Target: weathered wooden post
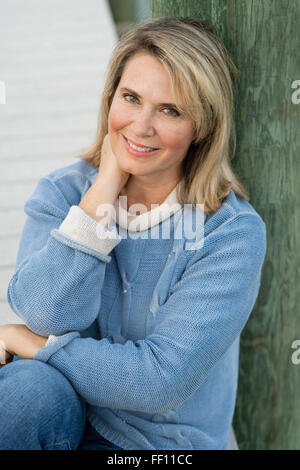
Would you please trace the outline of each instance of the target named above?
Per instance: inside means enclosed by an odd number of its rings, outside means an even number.
[[[233,423],[237,441],[240,449],[300,449],[300,342],[294,341],[300,338],[300,194],[298,180],[300,173],[300,0],[151,0],[151,17],[168,16],[193,16],[211,22],[232,55],[239,72],[239,78],[235,88],[235,110],[237,133],[237,151],[232,165],[243,179],[250,193],[250,202],[265,221],[267,228],[267,252],[263,268],[261,288],[255,307],[241,336],[240,367],[237,403]]]

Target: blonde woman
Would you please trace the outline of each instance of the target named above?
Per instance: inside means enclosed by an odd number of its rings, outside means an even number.
[[[15,272],[8,286],[8,300],[13,311],[23,319],[26,325],[4,325],[0,331],[0,339],[5,346],[6,364],[0,371],[0,449],[228,449],[237,388],[240,334],[248,319],[257,297],[266,247],[266,230],[264,222],[249,202],[247,191],[230,166],[235,146],[232,85],[237,73],[232,59],[209,25],[192,18],[159,18],[141,23],[122,36],[114,51],[108,69],[95,140],[75,164],[54,171],[42,178],[24,207],[27,217],[20,243]]]

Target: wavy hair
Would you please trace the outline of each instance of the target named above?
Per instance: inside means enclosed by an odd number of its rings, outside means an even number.
[[[218,38],[212,25],[195,18],[162,17],[143,21],[123,34],[114,49],[107,69],[98,120],[98,126],[94,142],[78,156],[95,168],[99,166],[101,159],[101,149],[104,137],[108,132],[108,116],[113,97],[128,59],[140,51],[150,53],[164,65],[169,75],[172,91],[175,97],[178,109],[193,120],[195,129],[192,142],[182,163],[182,183],[177,188],[177,195],[179,203],[203,204],[205,215],[216,211],[232,189],[236,195],[245,200],[249,200],[248,190],[233,170],[231,164],[236,148],[236,134],[233,113],[233,96],[232,85],[237,80],[238,71],[228,51]]]

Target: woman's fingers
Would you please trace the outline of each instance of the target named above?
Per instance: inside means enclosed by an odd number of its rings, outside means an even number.
[[[4,342],[0,340],[0,367],[2,367],[7,364],[13,360],[13,355],[10,354],[5,348]]]

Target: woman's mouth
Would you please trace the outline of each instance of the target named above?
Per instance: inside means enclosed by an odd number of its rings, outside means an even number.
[[[128,152],[136,156],[147,156],[152,155],[160,150],[159,148],[144,147],[136,145],[131,141],[124,136],[123,135],[125,146]]]

